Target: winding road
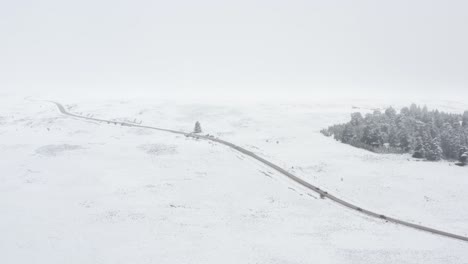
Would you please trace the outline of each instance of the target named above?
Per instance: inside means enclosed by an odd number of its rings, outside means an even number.
[[[83,116],[68,112],[62,104],[52,101],[46,101],[56,105],[59,111],[63,114],[75,118],[125,126],[149,129],[172,133],[194,138],[215,142],[231,148],[258,161],[282,174],[297,183],[310,190],[319,194],[323,198],[327,198],[332,201],[347,208],[374,218],[380,219],[384,222],[389,222],[438,235],[463,241],[468,242],[468,237],[451,233],[412,223],[392,217],[387,216],[365,209],[341,199],[303,180],[275,164],[261,157],[246,149],[229,142],[209,136],[200,135],[173,130],[135,124],[124,122],[119,122]]]

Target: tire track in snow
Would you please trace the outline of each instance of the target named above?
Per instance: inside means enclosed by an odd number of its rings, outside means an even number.
[[[390,222],[399,225],[438,235],[463,241],[468,242],[468,237],[451,233],[436,229],[412,223],[392,217],[390,217],[365,209],[341,199],[311,184],[269,161],[259,156],[248,150],[229,142],[217,138],[174,130],[141,125],[124,122],[113,121],[78,115],[68,112],[62,104],[54,101],[46,101],[56,105],[58,109],[62,114],[76,118],[86,120],[124,126],[149,129],[181,135],[192,138],[205,140],[222,144],[256,160],[273,169],[306,188],[315,192],[320,195],[321,198],[327,198],[332,201],[347,208],[371,217],[379,219],[386,222]]]

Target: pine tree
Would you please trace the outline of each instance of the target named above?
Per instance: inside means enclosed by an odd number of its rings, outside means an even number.
[[[468,162],[468,151],[465,151],[461,153],[459,157],[459,161],[463,164],[461,165],[466,165]]]
[[[454,150],[458,148],[457,147],[454,141],[453,133],[453,129],[451,125],[449,123],[445,123],[440,134],[441,143],[441,147],[443,152],[444,157],[448,159],[452,159],[458,156],[458,152],[454,157]]]
[[[464,146],[459,149],[458,160],[463,163],[466,163],[468,158],[468,148]]]
[[[374,147],[378,147],[382,145],[383,141],[382,134],[380,131],[380,129],[375,127],[375,124],[374,126],[370,125],[372,126],[365,126],[364,129],[363,136],[361,140],[364,143],[370,146]]]
[[[415,118],[419,119],[421,115],[421,108],[415,104],[413,103],[410,107],[410,115]]]
[[[352,113],[350,122],[332,126],[321,132],[328,136],[333,135],[336,140],[361,148],[377,152],[382,152],[382,146],[390,146],[386,151],[397,153],[413,151],[413,157],[424,158],[430,160],[438,160],[442,158],[450,160],[460,160],[467,150],[459,154],[459,149],[464,146],[468,146],[468,111],[464,111],[463,115],[440,112],[438,110],[430,111],[425,107],[421,107],[413,104],[409,107],[402,108],[398,114],[392,107],[386,109],[384,113],[377,111],[367,114],[363,117],[360,113]],[[462,159],[466,159],[467,154]]]
[[[425,151],[422,138],[421,137],[417,137],[416,140],[416,145],[414,149],[413,156],[411,157],[420,159],[425,158]]]
[[[461,155],[460,156],[459,161],[464,165],[466,165],[468,161],[468,152],[465,152]]]
[[[436,161],[441,160],[442,156],[442,150],[440,146],[440,142],[438,138],[434,138],[429,145],[428,152],[427,150],[426,156],[427,160],[432,161]]]
[[[385,110],[385,115],[390,118],[394,118],[396,115],[396,110],[392,107],[390,107]]]
[[[363,124],[364,120],[364,119],[361,114],[362,113],[357,112],[352,114],[351,115],[351,120],[350,122],[352,126],[359,126]]]
[[[405,117],[409,117],[410,115],[410,109],[408,107],[404,107],[400,110],[400,114]]]
[[[342,142],[346,143],[350,143],[352,140],[354,136],[352,127],[350,125],[346,124],[343,131],[342,138]]]
[[[198,121],[195,123],[194,132],[195,133],[201,133],[202,131],[200,123]]]
[[[462,120],[462,126],[464,127],[468,127],[468,111],[466,111],[463,113]]]
[[[398,137],[397,130],[395,125],[391,125],[389,129],[388,135],[387,137],[387,141],[390,147],[397,147],[399,146],[399,142]]]
[[[378,128],[371,130],[371,135],[370,139],[371,139],[370,145],[372,145],[374,147],[378,147],[382,146],[383,142],[383,135],[380,130],[381,129]]]
[[[427,106],[424,106],[421,112],[421,120],[424,122],[429,122],[431,120],[429,112]]]
[[[411,139],[408,132],[404,129],[401,129],[398,133],[398,140],[400,149],[406,152],[408,152],[411,148],[410,149],[411,143]]]

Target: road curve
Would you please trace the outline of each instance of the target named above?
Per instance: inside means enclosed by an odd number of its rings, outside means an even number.
[[[252,158],[275,170],[297,183],[314,192],[318,193],[323,198],[327,198],[334,202],[347,208],[374,218],[400,225],[442,236],[468,242],[468,237],[447,232],[424,226],[412,223],[364,209],[358,206],[341,199],[303,180],[275,164],[259,156],[248,150],[229,142],[209,136],[200,135],[173,130],[135,124],[124,122],[120,122],[88,117],[75,114],[68,112],[62,104],[54,101],[46,101],[56,105],[58,109],[62,114],[76,118],[81,119],[125,126],[149,129],[177,134],[192,138],[206,140],[218,143],[227,146]]]

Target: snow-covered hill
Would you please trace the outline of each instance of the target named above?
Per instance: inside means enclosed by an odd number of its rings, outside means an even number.
[[[81,121],[63,116],[50,103],[3,99],[0,108],[0,201],[1,263],[466,263],[468,244],[368,218],[318,197],[262,165],[223,146],[161,132]],[[204,132],[235,142],[281,165],[314,184],[367,208],[462,235],[468,235],[468,193],[464,190],[468,184],[468,171],[445,162],[431,163],[410,161],[408,156],[378,155],[344,145],[323,136],[317,131],[331,124],[347,120],[352,104],[256,105],[184,104],[153,102],[146,100],[118,101],[101,100],[88,101],[64,101],[73,112],[111,119],[140,121],[148,125],[190,131],[196,121],[200,121]]]

